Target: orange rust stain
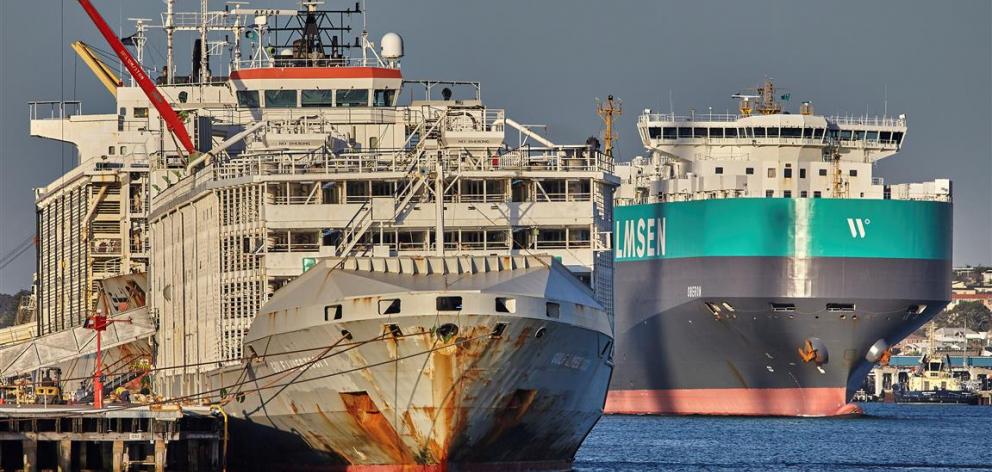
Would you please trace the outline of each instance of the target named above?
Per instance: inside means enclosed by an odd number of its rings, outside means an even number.
[[[291,410],[294,414],[298,414],[298,408],[294,401],[290,401],[289,404]]]
[[[514,341],[513,346],[517,348],[522,348],[525,342],[530,338],[531,333],[531,329],[529,326],[523,328],[520,333],[518,337]]]
[[[376,444],[394,462],[400,464],[410,464],[415,463],[414,457],[404,444],[395,430],[389,423],[366,392],[351,393],[339,392],[340,396],[347,412],[354,420],[356,424],[367,436],[369,442]]]

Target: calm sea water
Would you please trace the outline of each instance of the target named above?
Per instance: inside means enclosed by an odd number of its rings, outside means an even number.
[[[576,471],[723,471],[727,470],[842,471],[870,470],[927,471],[950,470],[992,470],[992,406],[866,404],[864,417],[839,419],[728,418],[609,416],[600,421],[578,452],[575,465]]]

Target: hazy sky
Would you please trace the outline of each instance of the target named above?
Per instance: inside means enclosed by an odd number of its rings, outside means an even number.
[[[623,100],[626,111],[619,123],[621,160],[643,153],[634,129],[635,116],[644,108],[668,110],[670,93],[675,111],[734,110],[730,94],[771,76],[792,94],[791,108],[812,99],[819,114],[881,114],[886,89],[889,114],[907,113],[910,127],[902,152],[877,164],[876,174],[893,183],[945,177],[953,179],[955,204],[954,264],[992,264],[992,25],[992,3],[987,0],[937,1],[564,1],[507,0],[488,2],[458,0],[400,1],[368,0],[369,28],[374,41],[390,30],[405,38],[404,74],[406,78],[479,80],[488,106],[505,108],[519,123],[549,123],[553,140],[579,143],[599,131],[600,122],[594,111],[594,99],[611,93]],[[34,232],[33,188],[49,184],[74,164],[72,149],[28,136],[27,101],[79,98],[86,113],[112,113],[112,99],[68,46],[76,39],[109,49],[74,0],[0,0],[0,257]],[[158,20],[165,4],[159,0],[93,0],[111,24],[131,33],[130,16]],[[29,287],[35,259],[27,254],[0,272],[0,292]],[[165,40],[155,31],[145,64],[161,66]],[[253,1],[255,7],[294,7],[296,1]],[[198,10],[198,0],[177,0],[179,11]],[[188,73],[188,58],[177,57],[181,73]],[[184,35],[178,42],[188,50],[192,37]],[[325,0],[329,6],[354,4]]]

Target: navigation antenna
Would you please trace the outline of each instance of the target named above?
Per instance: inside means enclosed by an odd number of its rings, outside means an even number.
[[[604,148],[605,154],[612,159],[614,142],[619,139],[618,135],[613,130],[613,124],[614,116],[618,116],[622,115],[622,100],[615,100],[613,95],[608,95],[607,99],[605,103],[597,100],[597,113],[603,120],[605,129],[603,134]]]

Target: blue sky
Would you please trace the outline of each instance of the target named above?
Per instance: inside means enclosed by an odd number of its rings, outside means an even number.
[[[368,1],[369,27],[373,40],[392,30],[405,37],[404,76],[412,79],[482,80],[483,97],[489,106],[505,108],[520,123],[548,123],[553,140],[581,142],[601,128],[594,111],[595,99],[611,93],[624,101],[625,113],[618,123],[620,160],[642,153],[634,128],[635,116],[644,108],[668,110],[670,105],[677,111],[734,110],[730,94],[769,77],[791,92],[792,106],[812,99],[819,114],[881,114],[886,94],[890,114],[907,113],[910,129],[902,152],[877,164],[876,173],[891,183],[946,177],[953,179],[955,202],[954,264],[992,264],[992,1],[976,0],[948,2],[904,1],[624,1],[506,0],[494,3],[456,0]],[[78,98],[88,113],[112,112],[112,100],[68,46],[77,39],[108,49],[74,0],[1,0],[0,11],[0,256],[34,232],[33,188],[48,184],[74,165],[73,149],[28,136],[27,101]],[[160,18],[163,1],[93,0],[110,23],[130,33],[129,17]],[[35,259],[27,254],[0,272],[0,293],[29,287]],[[153,33],[147,61],[158,67],[165,40]],[[297,2],[253,1],[253,7],[294,7]],[[198,10],[198,0],[177,0],[179,11]],[[191,36],[179,41],[181,54],[190,47]],[[180,74],[188,71],[186,56],[179,56]]]

